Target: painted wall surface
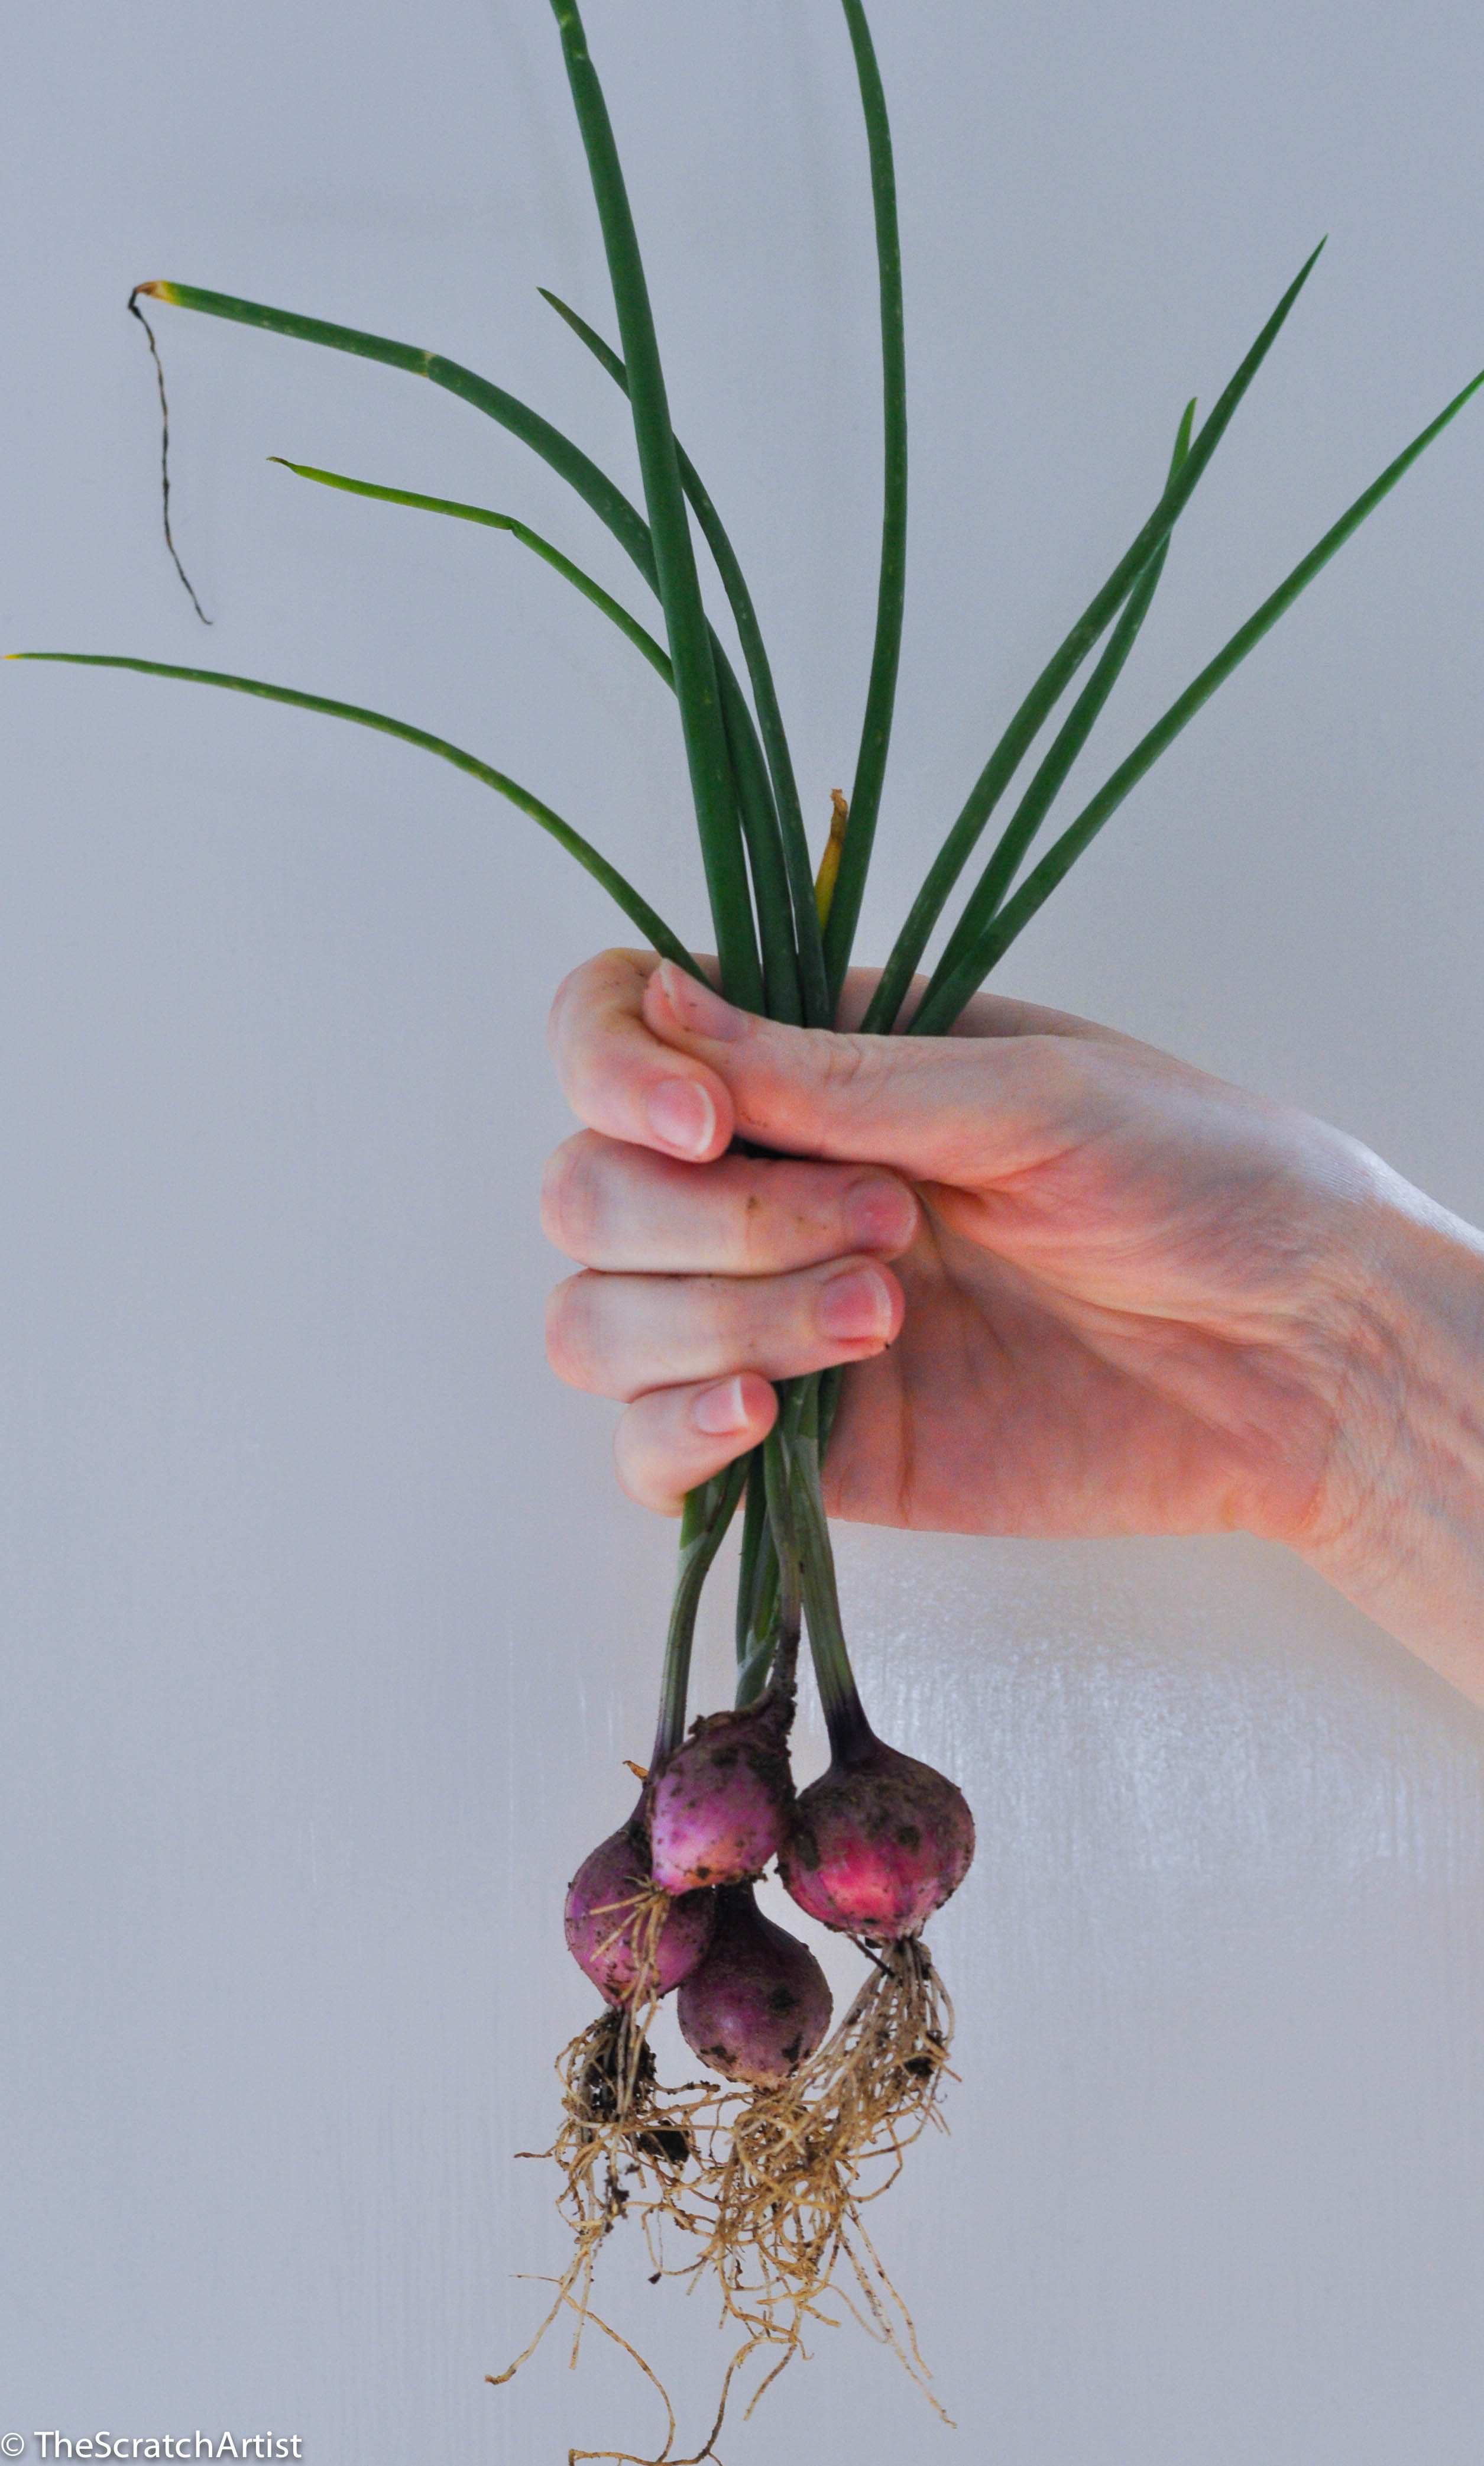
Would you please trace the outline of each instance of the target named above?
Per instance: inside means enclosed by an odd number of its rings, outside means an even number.
[[[555,2052],[589,2006],[560,1942],[561,1892],[646,1744],[674,1536],[613,1489],[607,1407],[557,1388],[543,1365],[539,1166],[566,1125],[543,1040],[551,988],[615,927],[600,894],[512,812],[410,751],[319,720],[138,679],[12,667],[0,680],[5,892],[0,904],[0,1517],[6,1705],[0,2435],[296,2435],[316,2466],[536,2459],[653,2442],[653,2401],[601,2340],[573,2378],[554,2342],[508,2390],[484,2387],[534,2326],[562,2247],[543,2169]],[[1283,1554],[1242,1539],[1055,1545],[843,1535],[847,1608],[879,1727],[959,1775],[981,1816],[980,1862],[935,1935],[962,2016],[950,2122],[876,2221],[958,2435],[850,2328],[720,2444],[727,2462],[944,2457],[1012,2466],[1456,2466],[1478,2455],[1484,2294],[1484,1720]],[[159,541],[157,404],[130,283],[175,276],[396,334],[473,363],[549,411],[631,485],[622,404],[536,295],[545,281],[608,325],[603,266],[550,15],[542,0],[55,3],[8,11],[0,121],[9,286],[0,381],[3,642],[195,660],[386,707],[471,745],[596,834],[699,942],[706,934],[673,711],[626,646],[508,540],[309,490],[266,461],[273,452],[521,512],[646,613],[619,553],[543,467],[453,399],[392,372],[165,311],[179,544],[213,622],[201,631]],[[1318,235],[1330,250],[1186,521],[1090,784],[1484,355],[1479,139],[1484,18],[1460,0],[877,2],[899,153],[912,384],[914,528],[898,731],[862,951],[876,954],[1003,716],[1153,501],[1185,397],[1209,402]],[[1483,1214],[1484,406],[1463,418],[1142,789],[1016,951],[1003,979],[1336,1119],[1465,1215]],[[590,32],[629,165],[680,428],[733,527],[770,637],[813,824],[849,778],[871,634],[879,421],[865,162],[842,19],[829,0],[591,0]],[[612,2249],[609,2314],[666,2365],[694,2434],[723,2353],[708,2317]],[[721,1697],[726,1620],[708,1609],[702,1682]]]

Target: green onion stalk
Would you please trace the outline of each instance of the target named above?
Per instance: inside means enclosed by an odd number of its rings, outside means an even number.
[[[659,2120],[639,2014],[655,1983],[635,1947],[659,1943],[676,1910],[704,1947],[712,1898],[726,1894],[724,1936],[765,1981],[768,1960],[799,1962],[766,1944],[747,1912],[755,1865],[736,1873],[693,1855],[693,1803],[666,1774],[715,1782],[728,1752],[782,1737],[792,1709],[793,1653],[806,1625],[833,1760],[795,1804],[786,1778],[776,1815],[780,1872],[804,1909],[870,1946],[875,1979],[898,1979],[891,2010],[858,2002],[827,2047],[791,2053],[786,2091],[822,2146],[827,2114],[851,2143],[831,2182],[860,2154],[860,2115],[897,2135],[911,2097],[931,2100],[946,2044],[943,1997],[920,1940],[921,1924],[967,1868],[973,1827],[954,1786],[877,1740],[863,1710],[845,1638],[821,1479],[842,1373],[785,1382],[772,1435],[685,1500],[654,1741],[638,1808],[604,1851],[633,1893],[608,1910],[604,1978],[612,1981],[616,1926],[634,1992],[609,1992],[606,2019],[568,2067],[568,2123],[585,2170],[577,2211],[583,2267],[628,2201],[615,2169],[642,2163],[665,2176],[657,2201],[671,2217],[687,2167],[694,2231],[705,2139],[694,2120]],[[879,298],[883,447],[875,628],[850,796],[838,793],[823,863],[813,862],[777,683],[754,598],[712,495],[674,429],[654,318],[614,130],[576,0],[551,0],[607,258],[616,340],[548,290],[543,298],[628,399],[640,484],[637,503],[563,429],[498,383],[431,349],[187,282],[144,281],[128,302],[156,347],[141,301],[227,320],[395,369],[445,390],[531,449],[624,550],[652,604],[646,623],[566,551],[511,513],[284,460],[297,478],[387,506],[482,526],[536,557],[623,637],[674,697],[683,743],[720,988],[734,1003],[809,1032],[831,1028],[851,957],[884,802],[903,627],[908,470],[903,280],[891,130],[880,70],[861,0],[840,0],[864,119]],[[1149,769],[1484,383],[1475,374],[1325,531],[1035,857],[1067,780],[1108,706],[1153,606],[1180,520],[1316,267],[1318,247],[1300,267],[1203,420],[1186,405],[1159,490],[1117,562],[1026,688],[946,829],[877,979],[862,1022],[866,1033],[942,1034]],[[547,834],[602,885],[653,950],[699,975],[698,956],[623,870],[542,797],[492,763],[402,718],[284,684],[137,657],[31,650],[11,657],[122,668],[254,696],[379,730],[472,775]],[[739,1513],[736,1704],[686,1735],[692,1642],[703,1584]],[[759,2160],[756,2197],[738,2194],[739,2124],[717,2213],[766,2245],[768,2220],[824,2199],[826,2240],[849,2217],[820,2190],[781,2189]],[[906,1810],[928,1844],[913,1872],[860,1881],[864,1840],[890,1809]],[[787,2343],[820,2290],[774,2253],[771,2294],[748,2334]],[[646,1863],[666,1824],[666,1872],[690,1879],[684,1892],[659,1891]],[[715,585],[742,653],[737,669],[705,603]],[[732,2070],[775,2107],[783,2076]],[[918,971],[955,897],[959,901],[924,987]],[[985,857],[984,834],[1018,780],[1018,795]],[[720,2009],[716,1979],[692,2008]],[[587,2298],[581,2270],[558,2302]],[[860,2045],[875,2047],[869,2096]]]

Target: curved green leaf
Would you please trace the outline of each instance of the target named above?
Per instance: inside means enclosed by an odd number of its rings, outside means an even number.
[[[936,858],[891,954],[862,1025],[874,1031],[882,1029],[898,1015],[909,983],[948,895],[1018,765],[1073,675],[1118,613],[1154,551],[1183,511],[1245,393],[1291,311],[1325,243],[1321,241],[1298,273],[1220,397],[1181,467],[1130,547],[1036,680],[993,751]]]
[[[1362,493],[1219,652],[1141,740],[1028,876],[958,967],[919,1010],[909,1033],[945,1032],[982,981],[1118,807],[1177,736],[1440,433],[1484,385],[1482,370]]]
[[[463,399],[528,445],[568,482],[618,539],[653,585],[654,570],[648,529],[637,510],[597,464],[541,414],[498,386],[442,355],[370,333],[195,286],[155,280],[137,286],[141,294],[182,307],[384,364],[422,377]]]
[[[727,738],[745,838],[764,925],[764,982],[770,1015],[799,1024],[799,1008],[791,942],[766,929],[788,909],[787,887],[776,848],[776,833],[758,751],[735,678],[723,667],[720,680]],[[673,665],[663,648],[606,591],[548,542],[514,517],[462,503],[363,482],[272,457],[299,476],[351,493],[462,519],[511,533],[570,581],[635,644],[668,684],[674,685]]]
[[[674,684],[672,662],[661,646],[607,591],[545,539],[515,517],[473,504],[372,483],[275,456],[268,459],[304,479],[348,493],[467,521],[509,533],[559,572],[626,635],[667,684]]]
[[[831,1005],[838,1000],[854,936],[876,825],[892,726],[904,609],[907,501],[907,434],[903,303],[893,151],[884,90],[861,0],[842,0],[857,70],[868,140],[879,284],[884,426],[884,484],[876,624],[862,733],[850,806],[850,822],[824,939]]]
[[[426,378],[465,400],[532,448],[580,495],[624,548],[653,590],[659,588],[649,526],[624,494],[588,456],[531,407],[456,362],[399,341],[213,291],[171,281],[153,281],[138,286],[140,292],[172,304],[384,364]],[[725,695],[724,653],[712,636],[712,646]]]
[[[811,865],[790,751],[759,620],[739,559],[713,502],[683,444],[675,440],[681,487],[710,550],[733,615],[756,705],[758,729],[764,751],[783,843],[794,924],[804,1023],[828,1025],[831,1016]],[[541,295],[627,393],[627,372],[624,362],[597,331],[557,295],[543,286]]]
[[[543,802],[507,775],[438,736],[372,709],[235,675],[121,656],[23,652],[6,655],[11,660],[100,666],[208,684],[348,721],[397,738],[438,756],[495,790],[539,824],[603,886],[658,952],[699,978],[702,973],[672,929],[601,853]]]
[[[1029,847],[1087,739],[1131,653],[1154,597],[1167,554],[1170,535],[1166,534],[1128,598],[1089,680],[1061,727],[1004,832],[930,978],[923,1000],[931,1000],[940,982],[950,975],[996,913]],[[1193,399],[1181,418],[1169,473],[1177,473],[1187,450],[1195,407]]]
[[[703,611],[691,536],[680,487],[666,392],[640,252],[611,125],[575,0],[551,0],[602,229],[626,364],[637,453],[714,919],[722,984],[730,998],[754,1011],[763,1007],[764,988],[710,632]]]

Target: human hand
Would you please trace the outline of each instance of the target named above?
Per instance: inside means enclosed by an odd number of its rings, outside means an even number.
[[[850,1363],[825,1476],[831,1511],[847,1518],[941,1530],[1053,1536],[1245,1529],[1298,1547],[1399,1632],[1395,1536],[1378,1524],[1377,1499],[1406,1491],[1397,1446],[1424,1266],[1478,1292],[1479,1246],[1343,1133],[1089,1022],[986,995],[947,1039],[878,1038],[789,1029],[738,1013],[670,963],[611,952],[569,977],[553,1009],[553,1040],[569,1100],[587,1127],[553,1157],[543,1202],[547,1232],[585,1270],[553,1295],[549,1350],[562,1377],[625,1402],[616,1455],[631,1494],[661,1510],[766,1433],[775,1408],[768,1379]],[[773,1153],[766,1158],[727,1154],[734,1133]],[[859,978],[846,1003],[859,1017],[871,981]]]

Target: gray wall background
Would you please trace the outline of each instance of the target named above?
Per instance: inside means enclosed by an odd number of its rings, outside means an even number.
[[[615,930],[599,893],[512,812],[411,752],[321,721],[139,679],[13,668],[3,677],[5,894],[0,912],[5,2108],[0,2431],[298,2432],[313,2460],[527,2460],[651,2439],[653,2402],[596,2338],[573,2379],[555,2342],[505,2392],[483,2387],[528,2335],[562,2248],[543,2170],[511,2160],[550,2132],[550,2058],[589,2006],[559,1940],[565,1879],[626,1804],[618,1757],[645,1749],[673,1539],[614,1491],[607,1409],[547,1379],[536,1177],[565,1124],[542,1033],[557,977]],[[1283,1555],[1242,1540],[1052,1546],[844,1534],[843,1576],[864,1679],[887,1735],[956,1771],[981,1815],[981,1859],[935,1937],[963,2015],[951,2139],[921,2147],[879,2228],[960,2433],[941,2432],[889,2360],[845,2330],[721,2443],[726,2459],[960,2457],[1008,2466],[1451,2466],[1478,2453],[1484,1991],[1483,1720]],[[125,651],[253,672],[389,708],[472,745],[595,833],[699,940],[704,917],[668,698],[622,643],[508,541],[307,490],[264,460],[275,452],[523,512],[641,608],[616,549],[512,440],[412,379],[164,310],[180,545],[215,624],[199,629],[159,544],[153,378],[124,295],[151,275],[236,290],[445,349],[535,399],[629,481],[623,407],[535,296],[542,280],[610,322],[554,30],[541,0],[97,5],[11,8],[0,113],[10,281],[1,382],[4,644]],[[1319,233],[1331,247],[1190,515],[1097,760],[1111,763],[1332,518],[1484,359],[1478,166],[1484,21],[1462,4],[878,1],[902,185],[915,465],[909,626],[879,868],[861,948],[876,954],[1002,716],[1152,501],[1185,396],[1214,394]],[[1340,1120],[1453,1207],[1482,1213],[1484,409],[1462,419],[1149,781],[1016,952],[1004,978]],[[827,0],[591,6],[589,27],[627,156],[680,426],[732,524],[771,637],[810,816],[849,778],[870,639],[879,431],[864,154],[841,19]],[[723,2349],[708,2320],[614,2250],[605,2292],[701,2424]],[[702,1684],[723,1690],[722,1605],[708,1624]]]

